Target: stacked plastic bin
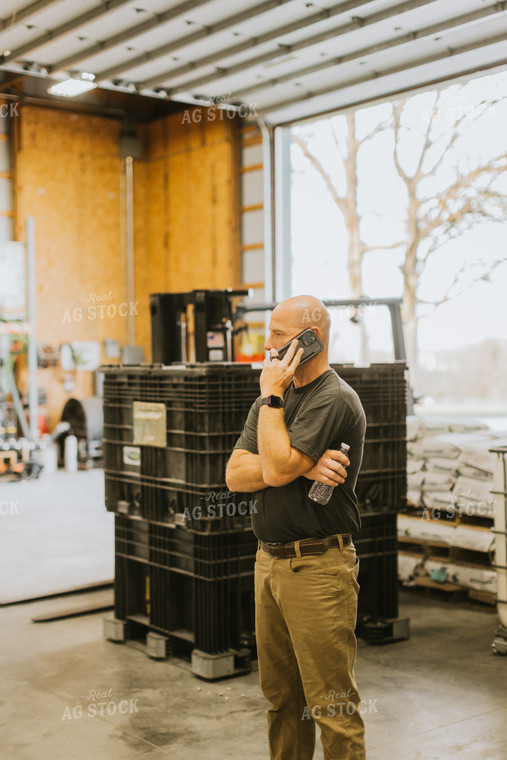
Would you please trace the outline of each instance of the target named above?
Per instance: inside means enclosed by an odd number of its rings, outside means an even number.
[[[409,637],[408,620],[398,620],[397,539],[397,513],[406,506],[406,421],[407,399],[406,365],[403,361],[388,364],[377,364],[362,368],[340,365],[332,365],[338,373],[358,394],[364,407],[367,420],[364,454],[356,490],[361,514],[362,530],[353,537],[360,560],[359,583],[361,587],[358,606],[359,618],[358,630],[360,635],[375,643]]]
[[[192,672],[207,678],[218,678],[248,669],[253,632],[253,569],[257,542],[250,528],[251,494],[230,494],[225,483],[225,466],[251,406],[259,394],[259,370],[240,363],[165,366],[147,365],[104,368],[104,457],[107,509],[115,512],[115,621],[106,622],[106,636],[115,639],[137,638],[147,634],[147,653],[162,657],[171,653],[192,656]]]
[[[104,366],[104,455],[106,508],[116,513],[115,619],[104,622],[107,637],[117,640],[146,636],[147,650],[152,656],[164,657],[171,653],[192,657],[192,672],[206,678],[216,678],[247,670],[254,639],[253,569],[257,543],[250,527],[250,507],[253,494],[230,494],[225,483],[226,463],[259,390],[260,369],[247,364],[227,364]],[[333,364],[338,374],[359,393],[368,421],[363,464],[357,484],[363,527],[355,540],[361,562],[359,608],[363,634],[374,641],[401,637],[378,620],[394,620],[398,612],[397,578],[396,515],[404,504],[406,485],[406,449],[405,436],[406,389],[404,364],[398,363],[359,368]]]

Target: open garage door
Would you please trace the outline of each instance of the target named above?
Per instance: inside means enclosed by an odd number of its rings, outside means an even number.
[[[352,0],[311,2],[303,0],[244,0],[235,4],[227,0],[102,0],[37,0],[30,2],[3,0],[0,24],[0,89],[27,79],[42,79],[35,93],[25,86],[24,93],[54,99],[47,91],[48,84],[72,78],[92,82],[100,88],[149,96],[175,103],[206,103],[223,101],[249,108],[275,126],[425,87],[507,64],[507,3],[490,0]],[[81,96],[82,102],[93,103],[98,91]]]

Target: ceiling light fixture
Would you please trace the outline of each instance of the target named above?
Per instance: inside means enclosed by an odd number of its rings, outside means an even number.
[[[57,83],[48,88],[48,93],[50,94],[68,97],[75,97],[97,87],[96,83],[94,81],[96,75],[86,72],[82,72],[80,75],[72,76],[67,79]]]

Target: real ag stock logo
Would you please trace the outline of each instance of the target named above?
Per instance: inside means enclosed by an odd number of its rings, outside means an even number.
[[[124,318],[128,316],[140,316],[137,308],[138,302],[123,302],[118,305],[111,302],[114,297],[112,290],[105,294],[89,293],[86,297],[81,299],[83,303],[88,305],[84,307],[77,307],[73,309],[67,308],[64,313],[63,323],[70,322],[79,322],[85,319],[92,321],[97,319],[114,318],[117,316]]]
[[[61,720],[67,720],[80,719],[84,717],[91,718],[98,716],[100,717],[111,716],[117,714],[129,714],[138,713],[137,700],[133,698],[117,700],[113,699],[115,693],[112,688],[106,691],[101,691],[93,689],[89,690],[86,696],[82,695],[81,699],[86,703],[84,706],[80,703],[75,705],[65,707]]]
[[[259,513],[256,507],[257,499],[242,500],[238,502],[230,501],[226,501],[233,495],[230,491],[223,493],[217,493],[211,490],[206,496],[200,498],[205,500],[206,504],[197,505],[191,509],[187,507],[183,512],[184,520],[216,519],[220,519],[226,516],[230,517],[234,517],[238,515],[243,516]],[[223,499],[223,501],[215,501],[215,499]]]
[[[5,501],[0,501],[0,516],[4,516],[16,514],[19,514],[19,500],[11,500],[7,501],[3,500]]]

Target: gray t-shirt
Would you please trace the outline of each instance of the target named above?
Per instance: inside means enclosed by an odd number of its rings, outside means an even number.
[[[361,526],[355,487],[362,460],[366,422],[364,411],[357,394],[333,369],[329,369],[307,385],[297,388],[291,383],[284,393],[284,421],[293,447],[306,454],[316,463],[327,449],[339,449],[341,442],[350,444],[348,476],[343,484],[336,486],[327,505],[320,505],[308,498],[308,492],[313,482],[302,475],[285,486],[264,488],[256,493],[255,511],[252,515],[252,527],[257,539],[268,542],[286,542],[313,537],[319,538],[338,533],[355,533]],[[234,448],[258,454],[257,428],[261,397],[259,396],[251,408],[243,430]]]

